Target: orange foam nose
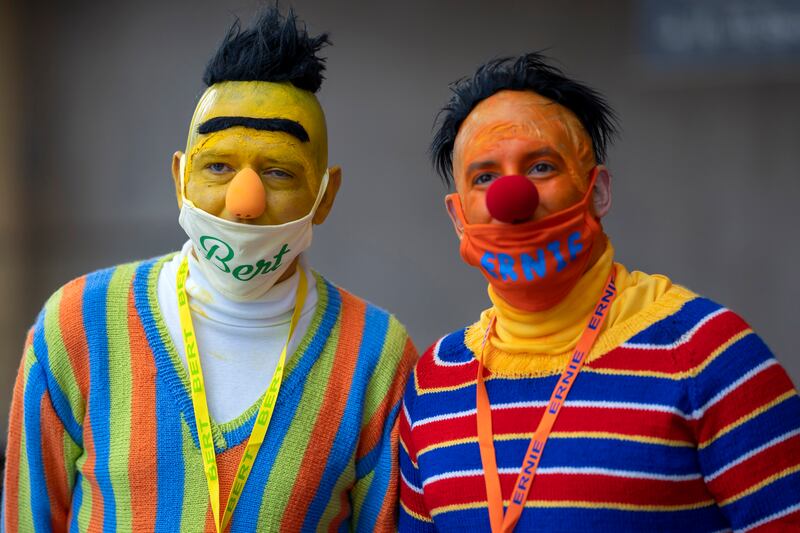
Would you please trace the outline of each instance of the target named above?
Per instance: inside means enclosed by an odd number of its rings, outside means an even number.
[[[253,170],[249,168],[245,168],[236,174],[228,187],[226,194],[226,210],[241,219],[256,219],[264,213],[266,205],[266,196],[264,187],[258,174]]]

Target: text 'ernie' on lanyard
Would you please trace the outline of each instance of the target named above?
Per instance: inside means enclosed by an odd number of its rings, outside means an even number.
[[[560,407],[582,366],[587,352],[582,350],[578,346],[572,356],[568,365],[557,384],[549,405],[548,412],[555,414]],[[607,285],[602,296],[600,301],[596,306],[587,326],[588,330],[596,331],[600,328],[610,307],[611,302],[616,295],[616,288],[613,277]]]
[[[494,447],[491,414],[491,406],[484,380],[483,354],[495,321],[493,317],[487,328],[480,353],[476,385],[477,421],[478,438],[486,488],[491,529],[493,533],[511,533],[520,517],[531,488],[544,449],[557,417],[571,388],[598,336],[617,293],[615,282],[617,270],[613,267],[602,294],[592,314],[565,369],[562,373],[552,393],[546,409],[532,438],[526,453],[505,513]]]

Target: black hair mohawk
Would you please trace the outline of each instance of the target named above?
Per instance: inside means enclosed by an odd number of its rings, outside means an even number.
[[[556,102],[573,112],[586,130],[591,140],[596,161],[601,164],[605,159],[608,146],[618,134],[618,124],[616,114],[601,94],[586,85],[566,77],[561,70],[547,63],[547,58],[537,51],[520,56],[495,59],[479,67],[472,77],[461,78],[449,86],[454,95],[437,116],[438,129],[434,135],[430,148],[432,162],[445,184],[449,186],[452,180],[453,150],[456,136],[462,123],[478,103],[501,90],[529,90]]]
[[[260,81],[279,82],[288,81],[298,88],[314,93],[318,91],[324,78],[322,74],[325,68],[325,59],[318,57],[317,52],[331,43],[327,32],[312,38],[308,35],[305,25],[298,20],[293,10],[289,9],[285,18],[275,6],[269,6],[250,28],[242,29],[240,19],[236,19],[213,57],[209,62],[203,76],[204,83],[208,86],[225,81]]]

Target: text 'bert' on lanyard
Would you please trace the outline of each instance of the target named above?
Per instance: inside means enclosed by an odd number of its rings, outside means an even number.
[[[615,284],[616,270],[613,266],[603,292],[582,334],[566,368],[557,382],[543,415],[529,445],[518,476],[512,490],[511,498],[505,513],[495,453],[492,428],[491,407],[483,375],[484,371],[483,358],[485,347],[494,324],[494,316],[489,324],[484,337],[478,364],[476,393],[478,438],[487,494],[491,529],[493,533],[511,533],[520,517],[532,485],[546,443],[567,396],[571,388],[599,334],[617,292]]]
[[[221,533],[228,525],[241,495],[269,425],[282,381],[288,344],[298,323],[307,296],[307,282],[304,269],[298,268],[300,277],[287,339],[283,347],[278,363],[259,409],[252,431],[238,466],[236,475],[220,518],[220,493],[214,443],[203,377],[185,284],[188,274],[188,258],[184,258],[178,270],[176,288],[178,299],[179,315],[190,378],[191,397],[209,495],[217,532]]]

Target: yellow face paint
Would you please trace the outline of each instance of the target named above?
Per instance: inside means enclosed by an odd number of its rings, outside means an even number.
[[[467,221],[473,224],[488,223],[492,221],[485,202],[486,190],[493,179],[505,175],[521,175],[530,177],[536,185],[541,200],[533,218],[539,219],[575,204],[584,196],[590,171],[595,165],[591,141],[577,117],[569,110],[547,98],[530,91],[515,91],[506,90],[497,93],[480,102],[463,122],[456,138],[453,153],[453,173]]]
[[[203,94],[192,118],[186,147],[185,194],[197,207],[218,217],[239,222],[265,225],[280,224],[299,219],[310,211],[318,192],[321,179],[327,167],[327,132],[324,114],[315,96],[290,84],[291,83],[253,82],[226,82],[213,85]],[[226,206],[230,183],[242,169],[252,169],[262,181],[266,197],[266,208],[258,217],[243,219],[230,212]],[[265,131],[242,126],[236,126],[206,134],[197,133],[199,125],[218,117],[243,117],[255,119],[286,119],[299,123],[308,134],[309,140],[303,141],[284,131]]]

